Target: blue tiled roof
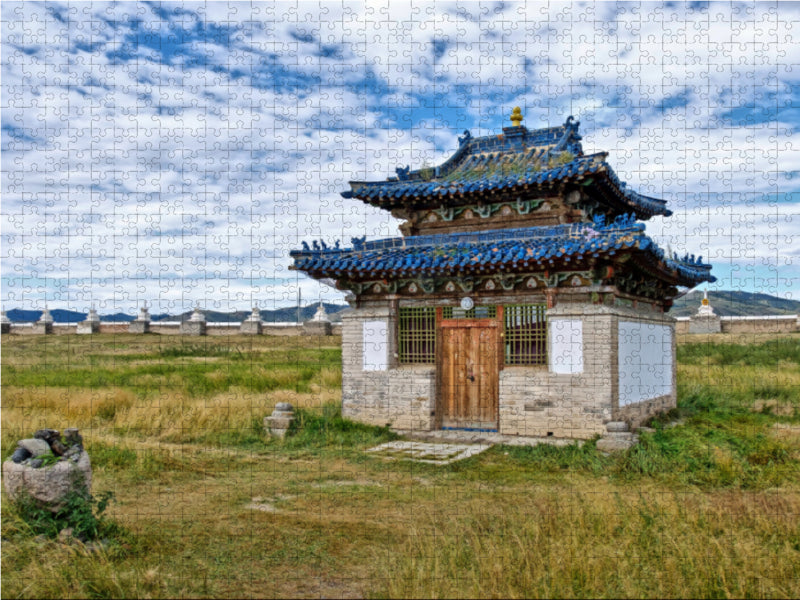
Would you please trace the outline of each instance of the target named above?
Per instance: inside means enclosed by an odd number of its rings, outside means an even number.
[[[342,194],[346,197],[354,197],[379,206],[394,207],[409,201],[423,201],[445,204],[449,198],[490,192],[509,191],[526,186],[544,186],[555,183],[572,182],[587,185],[595,182],[606,187],[627,212],[634,211],[640,219],[655,215],[671,215],[664,200],[648,197],[628,190],[605,160],[607,153],[584,156],[580,142],[579,124],[570,117],[563,126],[530,131],[523,127],[504,128],[504,135],[473,138],[466,131],[459,149],[451,158],[439,167],[412,171],[408,168],[397,169],[398,177],[376,182],[351,182],[351,190]]]
[[[711,267],[692,257],[679,260],[675,257],[669,258],[644,232],[644,224],[636,223],[635,216],[622,216],[609,225],[598,219],[593,223],[581,223],[544,227],[535,227],[477,232],[403,237],[366,242],[354,238],[354,248],[342,249],[317,246],[314,250],[304,243],[304,249],[291,252],[295,268],[316,277],[344,278],[354,280],[364,280],[376,277],[406,277],[465,274],[490,267],[493,272],[499,269],[524,269],[551,262],[567,263],[591,257],[609,257],[620,251],[634,249],[647,254],[659,267],[659,271],[670,272],[681,284],[694,286],[703,281],[715,281],[710,274]]]

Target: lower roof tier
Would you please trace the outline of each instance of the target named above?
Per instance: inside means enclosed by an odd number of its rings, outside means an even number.
[[[293,269],[301,271],[316,279],[335,279],[347,289],[349,282],[361,282],[379,279],[394,280],[412,277],[464,277],[497,273],[516,273],[560,270],[567,271],[594,265],[633,262],[637,270],[656,281],[673,286],[693,287],[703,282],[713,282],[717,279],[710,274],[711,266],[689,255],[680,260],[676,255],[669,257],[644,232],[645,227],[631,216],[622,216],[607,225],[601,217],[590,223],[434,235],[412,236],[365,242],[363,238],[353,238],[353,248],[333,248],[314,242],[311,248],[303,241],[303,249],[292,251]]]

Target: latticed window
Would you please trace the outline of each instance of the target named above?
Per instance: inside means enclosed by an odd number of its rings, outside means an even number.
[[[488,305],[490,306],[476,306],[468,310],[465,310],[459,307],[443,307],[443,319],[471,319],[492,318],[496,318],[497,314],[496,306]]]
[[[546,351],[547,335],[545,311],[547,306],[543,304],[530,304],[526,305],[509,305],[504,307],[504,327],[505,365],[543,365],[547,362]]]
[[[399,309],[398,346],[399,363],[435,363],[436,318],[435,307],[410,307]]]

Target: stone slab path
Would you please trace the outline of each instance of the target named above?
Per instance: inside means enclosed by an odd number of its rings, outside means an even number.
[[[491,432],[475,432],[459,430],[435,430],[429,431],[393,430],[397,433],[414,440],[439,443],[474,444],[485,444],[489,446],[497,444],[517,446],[534,446],[540,444],[546,444],[558,446],[564,446],[576,443],[582,446],[583,440],[549,437],[534,437],[507,435]]]
[[[393,441],[368,449],[367,452],[376,453],[390,460],[411,460],[416,462],[439,465],[445,465],[474,456],[490,448],[492,444],[473,444],[433,443],[410,441]]]

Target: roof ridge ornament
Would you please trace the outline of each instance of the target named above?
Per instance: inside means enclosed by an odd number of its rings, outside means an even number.
[[[512,113],[510,119],[514,127],[520,127],[522,122],[524,118],[522,114],[520,106],[513,107]]]

